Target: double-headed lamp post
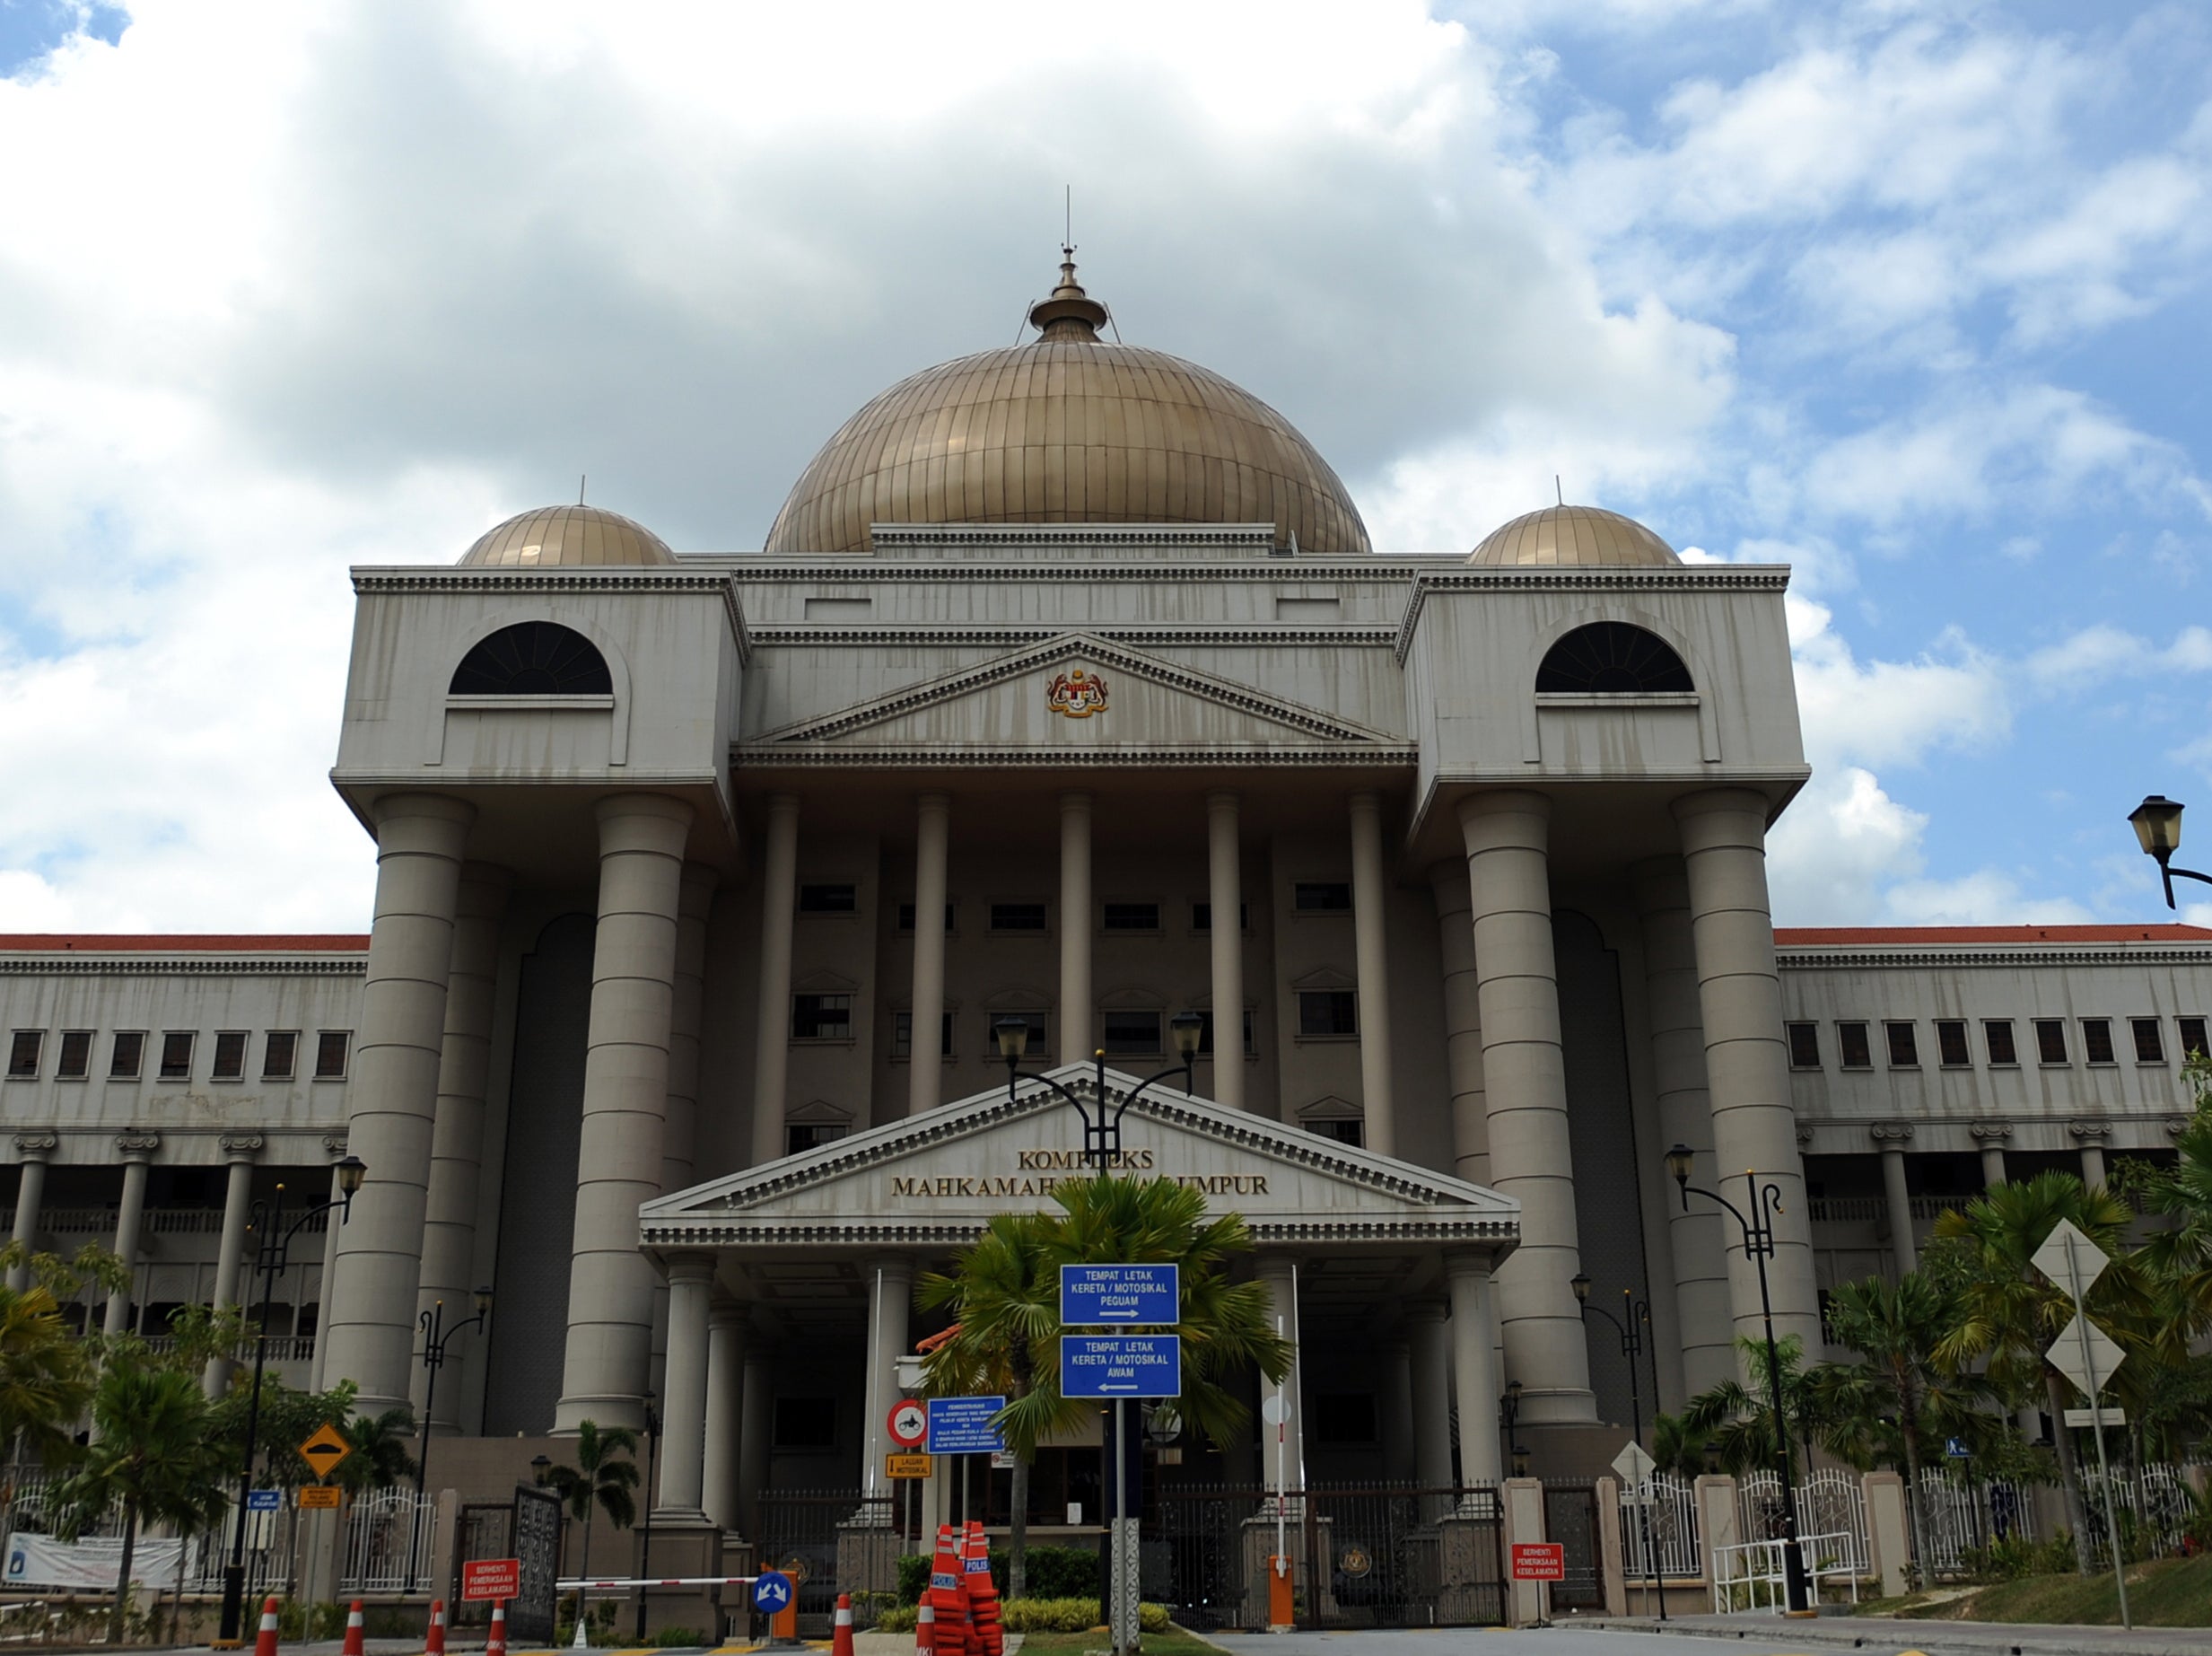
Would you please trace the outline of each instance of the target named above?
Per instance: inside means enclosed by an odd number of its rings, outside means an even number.
[[[2144,852],[2155,858],[2160,867],[2164,895],[2170,910],[2177,907],[2171,880],[2177,875],[2212,885],[2212,875],[2172,865],[2171,859],[2180,846],[2183,804],[2155,794],[2146,797],[2129,817]]]
[[[1772,1216],[1781,1211],[1779,1187],[1771,1182],[1761,1185],[1753,1170],[1744,1174],[1753,1218],[1716,1192],[1691,1186],[1694,1152],[1678,1143],[1666,1153],[1666,1167],[1680,1188],[1684,1212],[1693,1193],[1716,1202],[1736,1219],[1741,1231],[1744,1253],[1756,1264],[1770,1377],[1778,1469],[1781,1485],[1784,1577],[1788,1611],[1793,1615],[1811,1615],[1807,1579],[1798,1534],[1788,1420],[1784,1409],[1782,1380],[1774,1332],[1767,1263],[1776,1249]]]
[[[1631,1403],[1632,1440],[1640,1450],[1641,1429],[1639,1361],[1644,1351],[1643,1329],[1649,1325],[1649,1302],[1634,1299],[1631,1290],[1623,1288],[1624,1314],[1619,1319],[1600,1306],[1588,1303],[1593,1279],[1579,1271],[1570,1281],[1570,1286],[1585,1314],[1596,1313],[1619,1333],[1629,1377]],[[1659,1585],[1649,1515],[1648,1490],[1639,1490],[1637,1504],[1640,1516],[1648,1590],[1657,1596],[1659,1620],[1666,1620],[1665,1596]]]
[[[1015,1015],[999,1019],[993,1025],[994,1035],[1007,1067],[1010,1101],[1017,1097],[1019,1084],[1022,1080],[1038,1081],[1074,1108],[1084,1124],[1084,1159],[1102,1178],[1121,1156],[1121,1119],[1132,1104],[1156,1083],[1180,1075],[1186,1089],[1193,1085],[1193,1065],[1204,1030],[1204,1019],[1197,1012],[1183,1012],[1167,1020],[1173,1046],[1181,1062],[1141,1082],[1110,1112],[1106,1083],[1106,1054],[1102,1048],[1095,1052],[1095,1099],[1089,1108],[1080,1096],[1047,1073],[1019,1071],[1029,1038],[1028,1020]]]
[[[224,1569],[217,1646],[236,1647],[241,1641],[245,1571],[244,1552],[254,1459],[258,1448],[258,1411],[275,1282],[288,1267],[288,1250],[293,1238],[313,1219],[337,1209],[341,1224],[349,1217],[351,1202],[365,1177],[366,1164],[350,1153],[335,1165],[340,1196],[313,1204],[286,1223],[284,1184],[277,1185],[274,1203],[255,1202],[251,1213],[251,1229],[258,1240],[255,1268],[262,1280],[261,1310],[256,1335],[252,1389],[249,1396],[237,1514],[230,1560]],[[323,1290],[327,1302],[329,1285]]]
[[[410,1542],[408,1590],[414,1590],[418,1557],[418,1546],[421,1525],[420,1506],[425,1491],[427,1463],[431,1444],[435,1387],[451,1338],[468,1328],[486,1326],[494,1298],[494,1289],[485,1285],[474,1291],[475,1316],[447,1329],[443,1324],[443,1301],[438,1300],[417,1319],[424,1339],[421,1361],[426,1371],[424,1409],[420,1431],[415,1478],[417,1503],[414,1538]]]

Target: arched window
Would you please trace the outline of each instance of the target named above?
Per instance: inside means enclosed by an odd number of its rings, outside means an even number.
[[[529,621],[505,627],[488,635],[471,649],[453,674],[450,695],[608,695],[613,691],[610,672],[601,653],[588,639],[570,629],[549,622]]]
[[[1689,671],[1676,653],[1662,640],[1639,627],[1620,622],[1601,622],[1578,627],[1556,641],[1543,659],[1535,679],[1535,691],[1613,694],[1692,692],[1694,688]]]

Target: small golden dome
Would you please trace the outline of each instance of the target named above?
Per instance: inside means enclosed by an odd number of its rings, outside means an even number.
[[[676,564],[675,555],[655,534],[632,520],[600,508],[574,504],[536,509],[513,516],[481,536],[459,560],[459,565],[519,568],[654,565]]]
[[[1336,475],[1306,439],[1276,411],[1220,375],[1165,353],[1100,340],[1107,310],[1078,284],[1070,249],[1056,288],[1029,311],[1038,339],[940,364],[893,386],[863,407],[826,443],[792,488],[766,538],[767,553],[837,555],[868,551],[870,524],[1266,523],[1305,553],[1363,556],[1372,549],[1360,515]]]
[[[1679,565],[1682,561],[1668,544],[1645,526],[1624,515],[1592,507],[1556,505],[1523,515],[1497,529],[1479,544],[1467,561],[1477,565],[1566,565],[1603,566]]]

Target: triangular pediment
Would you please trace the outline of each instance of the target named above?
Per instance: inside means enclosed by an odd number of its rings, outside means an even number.
[[[1306,750],[1340,753],[1354,762],[1396,762],[1412,753],[1403,738],[1135,649],[1080,633],[1071,633],[858,705],[769,732],[742,745],[746,758],[767,761],[824,749],[1030,753],[1063,750],[1078,760],[1087,752],[1125,750],[1150,753]]]
[[[880,1247],[888,1244],[958,1245],[973,1240],[993,1213],[1051,1207],[1056,1182],[1086,1177],[1077,1111],[1038,1080],[1026,1078],[1013,1099],[1001,1088],[649,1202],[640,1211],[643,1243],[651,1249]],[[1124,1170],[1196,1183],[1215,1210],[1242,1213],[1261,1244],[1323,1243],[1338,1249],[1424,1243],[1478,1246],[1500,1256],[1518,1241],[1518,1204],[1495,1191],[1178,1091],[1106,1070],[1103,1088],[1110,1107],[1121,1108]],[[1095,1109],[1099,1073],[1091,1065],[1067,1064],[1049,1074]]]

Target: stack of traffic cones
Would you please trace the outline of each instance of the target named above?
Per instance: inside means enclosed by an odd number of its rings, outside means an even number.
[[[935,1656],[934,1622],[935,1613],[931,1591],[925,1590],[921,1596],[917,1613],[915,1656]],[[274,1656],[273,1650],[267,1656]],[[257,1656],[263,1656],[258,1651]]]
[[[967,1527],[964,1563],[964,1580],[967,1607],[975,1646],[970,1656],[1003,1656],[1003,1638],[998,1594],[990,1568],[988,1541],[982,1524],[972,1520]]]
[[[278,1656],[279,1634],[279,1599],[275,1596],[266,1598],[255,1648],[255,1656]]]
[[[936,1612],[934,1625],[935,1649],[939,1656],[981,1656],[968,1644],[963,1568],[949,1525],[940,1525],[928,1596]]]
[[[432,1602],[424,1656],[446,1656],[446,1628],[445,1604],[442,1599]]]
[[[363,1604],[359,1599],[351,1602],[343,1643],[341,1656],[365,1656]]]

